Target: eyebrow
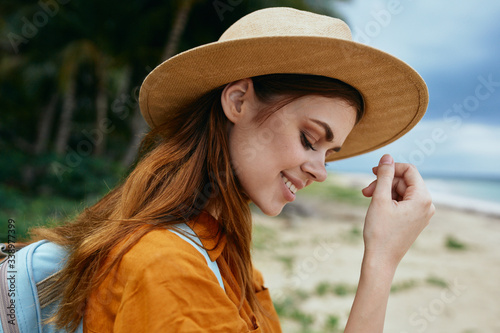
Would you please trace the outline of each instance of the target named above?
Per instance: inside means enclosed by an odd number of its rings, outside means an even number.
[[[321,121],[314,119],[312,119],[310,120],[324,128],[326,139],[328,142],[332,142],[334,138],[334,135],[329,125]]]
[[[319,125],[324,129],[325,133],[326,140],[329,142],[333,142],[334,138],[334,136],[333,132],[328,124],[319,120],[313,119],[311,119],[311,121]],[[339,152],[341,148],[342,147],[336,147],[332,149],[330,149],[336,152]]]

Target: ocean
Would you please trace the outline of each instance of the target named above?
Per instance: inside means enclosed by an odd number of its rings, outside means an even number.
[[[425,181],[435,203],[483,213],[500,217],[500,178],[447,177],[443,176],[438,177],[434,176],[424,177]]]
[[[500,217],[500,177],[482,177],[460,176],[432,175],[425,175],[424,173],[423,177],[427,187],[431,194],[434,203],[453,207],[466,210],[473,211],[495,216]],[[335,182],[354,188],[359,189],[363,188],[376,178],[374,175],[359,173],[331,172]]]

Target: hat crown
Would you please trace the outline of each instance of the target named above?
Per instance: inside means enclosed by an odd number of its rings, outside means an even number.
[[[219,41],[235,40],[239,39],[265,37],[293,36],[323,37],[344,39],[352,41],[351,31],[345,22],[335,18],[290,8],[276,7],[278,8],[268,8],[256,11],[245,16],[237,21],[226,30],[219,39]]]

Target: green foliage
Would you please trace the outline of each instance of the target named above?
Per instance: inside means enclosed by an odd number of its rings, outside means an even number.
[[[311,325],[314,323],[315,319],[313,315],[303,312],[300,308],[300,304],[303,299],[304,294],[298,294],[295,292],[290,292],[290,294],[284,297],[279,300],[274,300],[274,306],[279,317],[284,318],[290,319],[300,324],[302,331],[307,332],[309,331]]]
[[[45,226],[64,221],[71,218],[85,207],[92,203],[69,199],[57,196],[51,196],[29,197],[17,189],[2,185],[0,185],[0,200],[3,204],[0,207],[0,242],[7,242],[7,224],[9,219],[15,220],[15,232],[17,241],[27,240],[29,229],[35,226]]]
[[[328,332],[340,332],[341,330],[339,327],[339,323],[340,321],[339,317],[335,315],[329,315],[326,320],[325,323],[325,330]]]
[[[450,235],[449,234],[446,238],[445,243],[445,247],[451,250],[465,250],[467,249],[467,245],[463,242],[459,240],[454,236]]]
[[[96,196],[106,192],[118,183],[125,171],[118,163],[99,158],[86,157],[81,159],[79,163],[74,167],[69,166],[66,160],[57,159],[50,164],[47,180],[53,189],[57,190],[57,194],[64,193],[66,196],[77,199],[90,196]]]
[[[101,158],[77,156],[71,158],[65,157],[58,157],[52,154],[47,154],[36,157],[31,157],[14,150],[4,150],[3,156],[7,162],[0,169],[0,182],[23,193],[25,197],[30,198],[38,196],[59,196],[69,199],[80,200],[101,195],[117,184],[126,170],[116,162]]]
[[[426,280],[426,282],[430,285],[432,285],[443,288],[447,288],[448,287],[448,283],[442,279],[438,277],[434,276],[429,276]]]
[[[313,315],[311,314],[306,313],[298,309],[293,309],[290,315],[290,318],[294,320],[300,324],[303,330],[307,329],[313,324],[315,320]]]
[[[323,329],[319,331],[313,329],[313,325],[317,322],[317,318],[312,314],[302,310],[301,305],[305,301],[311,297],[315,297],[312,293],[299,289],[297,290],[290,290],[285,297],[275,297],[273,300],[276,311],[278,315],[282,320],[287,319],[299,324],[300,328],[299,332],[341,332],[339,326],[340,318],[336,315],[328,315],[323,325]],[[328,292],[329,292],[334,288],[327,282],[321,282],[316,288],[316,293]]]
[[[415,287],[418,285],[416,281],[414,280],[407,280],[409,281],[404,281],[392,284],[390,292],[392,293],[399,292],[414,288]]]
[[[315,293],[319,296],[323,296],[328,293],[330,288],[330,284],[328,282],[324,281],[318,284],[315,289]]]
[[[294,298],[290,296],[285,296],[283,299],[279,300],[273,300],[274,306],[277,313],[279,317],[287,317],[291,313],[292,309],[296,306]]]
[[[361,241],[363,241],[363,230],[357,225],[353,225],[350,230],[344,233],[343,240],[349,243],[355,244]]]
[[[275,230],[266,226],[258,224],[254,224],[252,231],[252,243],[253,249],[263,250],[266,249],[273,249],[274,245],[277,240],[277,236]]]
[[[303,289],[296,289],[294,295],[295,293],[295,297],[300,301],[304,301],[308,299],[311,295],[310,292],[307,291]]]
[[[346,285],[348,284],[342,283],[335,284],[325,281],[323,281],[318,283],[318,285],[316,285],[315,290],[316,295],[320,296],[324,296],[330,293],[331,293],[337,296],[345,296],[350,294],[354,294],[356,292],[357,288],[356,286]]]
[[[292,273],[293,271],[294,264],[295,260],[295,257],[294,256],[286,255],[279,255],[281,256],[277,256],[277,259],[282,262],[285,268],[285,269],[288,273]]]
[[[0,224],[6,224],[9,218],[15,220],[16,230],[16,236],[18,240],[27,239],[29,229],[34,226],[60,222],[72,218],[85,207],[94,203],[118,183],[125,170],[117,163],[103,159],[90,157],[82,158],[79,163],[69,167],[66,160],[49,155],[42,155],[38,157],[30,157],[13,150],[5,150],[3,156],[7,162],[0,170]],[[62,174],[55,173],[52,167],[53,163],[59,163],[66,168]],[[2,227],[0,231],[0,242],[7,242],[6,228]]]
[[[316,182],[301,190],[301,194],[303,194],[312,197],[320,197],[324,199],[331,200],[335,202],[340,202],[347,203],[355,205],[361,205],[365,206],[369,204],[369,200],[363,196],[360,190],[355,189],[341,185],[336,184],[332,182],[328,182],[318,183]]]
[[[342,284],[338,284],[333,287],[333,293],[339,296],[345,296],[349,294],[353,294],[356,292],[357,288],[358,287],[352,286],[350,286],[346,284],[340,283]]]
[[[350,231],[350,234],[355,238],[362,238],[363,234],[363,231],[357,226],[353,226]]]

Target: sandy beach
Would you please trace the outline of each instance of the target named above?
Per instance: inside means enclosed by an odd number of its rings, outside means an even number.
[[[362,228],[368,200],[363,201],[359,204],[343,203],[319,197],[299,195],[294,205],[278,217],[271,218],[255,212],[254,261],[256,267],[261,270],[280,314],[284,332],[341,332],[350,311],[359,274],[363,251]],[[500,332],[500,217],[462,210],[437,204],[437,211],[430,224],[424,231],[402,261],[395,276],[389,301],[384,332],[393,333],[434,332],[439,333],[487,333]],[[359,187],[359,179],[344,177],[341,185]],[[299,214],[289,214],[292,209]],[[338,183],[338,179],[329,180]]]

